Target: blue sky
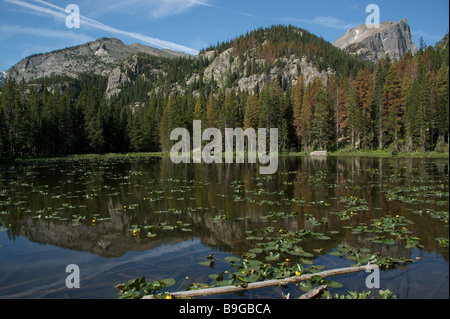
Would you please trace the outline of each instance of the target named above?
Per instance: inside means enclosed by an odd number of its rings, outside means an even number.
[[[429,0],[425,1],[409,0],[372,0],[368,1],[352,0],[150,0],[97,0],[93,1],[81,0],[0,0],[0,70],[6,70],[26,56],[81,44],[102,37],[117,37],[127,44],[140,43],[159,48],[163,47],[193,53],[212,44],[231,39],[254,29],[275,24],[291,24],[307,30],[332,42],[342,35],[349,28],[365,23],[367,17],[366,6],[372,3],[380,7],[380,21],[390,20],[396,22],[407,17],[416,45],[422,35],[427,44],[436,44],[449,30],[449,0]],[[66,23],[67,14],[64,9],[70,4],[75,4],[79,7],[81,17],[80,28],[67,28]]]

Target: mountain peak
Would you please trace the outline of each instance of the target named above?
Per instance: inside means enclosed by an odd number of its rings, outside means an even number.
[[[401,58],[408,52],[413,54],[417,54],[417,48],[412,39],[411,31],[406,18],[394,23],[390,21],[381,22],[378,28],[370,28],[363,24],[357,27],[347,30],[345,34],[336,40],[333,45],[346,51],[352,54],[361,55],[367,60],[374,62],[389,55],[393,59],[397,60]]]
[[[113,37],[111,38],[106,37],[102,37],[93,42],[107,42],[114,43],[122,45],[124,45],[122,41],[119,39]]]
[[[66,75],[74,77],[79,73],[88,72],[92,74],[108,76],[112,69],[133,55],[140,53],[144,53],[159,57],[174,58],[188,55],[183,53],[166,50],[160,50],[149,46],[141,45],[126,45],[120,39],[114,38],[101,37],[99,39],[76,46],[62,49],[43,54],[37,54],[24,58],[6,72],[18,82],[23,78],[28,81],[51,76]]]

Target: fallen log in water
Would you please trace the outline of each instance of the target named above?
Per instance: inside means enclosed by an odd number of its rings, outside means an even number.
[[[252,283],[249,283],[246,287],[234,286],[228,286],[208,288],[195,290],[175,292],[169,294],[174,298],[189,298],[222,294],[243,292],[248,290],[285,285],[308,280],[315,276],[328,277],[353,273],[378,268],[378,266],[374,264],[368,264],[364,266],[340,268],[321,272],[289,277],[281,279],[270,280]],[[153,299],[153,294],[148,296],[144,296],[143,299]]]
[[[300,296],[298,299],[312,299],[318,297],[323,291],[327,289],[328,286],[326,285],[322,285],[318,287],[313,289],[306,293]]]

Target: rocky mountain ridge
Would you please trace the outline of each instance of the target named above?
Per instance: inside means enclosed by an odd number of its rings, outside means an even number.
[[[273,26],[265,29],[261,28],[228,42],[201,51],[198,56],[191,56],[183,53],[166,50],[161,50],[139,44],[125,45],[121,40],[113,38],[103,38],[81,45],[44,54],[33,55],[22,60],[7,71],[7,75],[19,82],[23,79],[27,82],[35,81],[46,77],[61,76],[77,78],[80,73],[104,76],[107,80],[106,96],[111,97],[131,88],[138,82],[145,83],[149,95],[151,90],[164,90],[168,95],[177,92],[181,94],[197,83],[202,82],[214,83],[215,87],[238,90],[254,90],[263,87],[276,79],[283,82],[295,85],[301,73],[307,84],[319,78],[325,85],[332,74],[341,74],[353,68],[351,72],[366,66],[347,53],[341,52],[335,47],[352,48],[367,42],[372,45],[374,37],[391,37],[393,26],[389,23],[383,23],[377,33],[371,34],[362,27],[349,30],[343,38],[332,44],[302,29],[292,26]],[[170,66],[171,60],[180,58],[193,59],[175,62],[181,64],[199,64],[199,67],[188,68],[182,76],[176,76],[175,82],[164,78],[178,72],[180,65]],[[375,55],[376,60],[393,50],[380,50]],[[408,29],[407,25],[397,23],[399,30]],[[390,43],[401,38],[393,36],[393,40],[385,42]],[[142,58],[142,55],[154,57],[150,59]],[[353,36],[353,42],[344,39]],[[356,36],[357,42],[353,33],[358,33],[360,37]],[[142,97],[135,102],[143,102]]]
[[[139,53],[144,53],[155,56],[168,58],[185,57],[189,55],[182,53],[169,50],[161,50],[151,47],[139,44],[126,45],[121,40],[114,38],[107,38],[103,37],[91,42],[77,46],[54,51],[49,53],[32,55],[23,59],[7,71],[9,77],[14,78],[18,83],[23,78],[26,82],[41,78],[62,75],[76,77],[78,73],[88,72],[97,75],[109,76],[112,70],[132,55]]]
[[[320,71],[314,63],[308,61],[306,57],[298,57],[292,54],[291,56],[278,58],[273,65],[268,71],[255,74],[239,76],[235,83],[230,89],[245,91],[254,91],[257,87],[262,88],[273,80],[281,78],[291,82],[293,86],[296,84],[301,72],[306,84],[311,83],[318,77],[324,84],[327,84],[329,77],[336,72],[330,68]],[[178,92],[182,94],[186,91],[186,87],[202,78],[203,81],[210,82],[215,81],[219,87],[225,87],[230,74],[238,74],[241,62],[245,69],[251,61],[242,61],[238,58],[233,59],[232,54],[233,49],[231,48],[219,54],[215,50],[203,52],[196,58],[210,61],[208,66],[200,72],[191,74],[187,80],[184,86],[179,83],[174,84],[171,90],[172,93]],[[145,79],[146,75],[139,74],[137,66],[139,63],[137,57],[133,56],[112,71],[109,76],[108,81],[108,86],[106,92],[109,97],[120,92],[121,88],[124,84],[132,84],[133,80],[129,76],[130,73],[134,75]],[[151,70],[152,75],[164,75],[166,72],[158,66],[154,66]],[[259,59],[254,61],[261,69],[265,63],[265,59]],[[194,92],[195,96],[199,92]]]
[[[301,73],[306,84],[312,83],[316,79],[320,79],[325,86],[332,75],[356,75],[358,69],[370,67],[369,63],[345,53],[326,41],[306,31],[294,26],[285,26],[279,25],[255,30],[236,38],[229,42],[225,42],[201,51],[190,63],[192,67],[178,66],[169,70],[162,65],[143,57],[135,56],[130,58],[112,72],[108,82],[107,94],[109,97],[127,90],[136,83],[149,89],[147,93],[164,91],[168,95],[175,93],[183,94],[191,89],[195,97],[201,92],[195,88],[205,84],[211,87],[228,90],[243,91],[257,91],[276,79],[285,88],[290,85],[295,85]],[[177,73],[177,81],[157,80],[173,72]],[[143,81],[148,83],[152,78],[154,85],[142,85]],[[128,95],[126,101],[136,97]]]
[[[357,27],[347,30],[345,34],[336,40],[333,45],[346,51],[352,54],[358,55],[371,62],[376,62],[382,58],[385,58],[388,54],[391,59],[398,60],[402,58],[408,52],[415,55],[418,50],[416,45],[413,41],[410,28],[405,18],[395,23],[388,21],[381,23],[378,28],[369,28],[364,24]]]

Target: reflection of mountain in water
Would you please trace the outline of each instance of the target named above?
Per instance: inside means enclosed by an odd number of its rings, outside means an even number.
[[[398,160],[377,158],[339,158],[313,159],[308,157],[280,158],[278,175],[269,176],[257,175],[258,167],[249,165],[173,165],[168,158],[145,163],[134,162],[105,165],[89,165],[82,170],[76,165],[34,172],[34,185],[47,184],[46,192],[29,192],[29,211],[4,222],[13,224],[13,235],[25,236],[33,241],[79,251],[90,252],[106,257],[116,257],[124,255],[128,251],[145,251],[164,244],[171,244],[198,237],[205,245],[235,254],[242,254],[254,247],[254,242],[248,241],[246,231],[260,230],[268,225],[294,231],[306,229],[327,234],[331,230],[339,230],[337,234],[330,235],[331,240],[305,240],[301,247],[308,252],[321,247],[324,253],[331,251],[341,242],[356,247],[366,247],[393,257],[409,257],[412,251],[401,245],[387,245],[377,244],[364,240],[366,235],[355,235],[341,227],[343,223],[333,212],[345,209],[345,204],[338,200],[345,196],[354,196],[366,200],[369,210],[360,212],[346,225],[370,224],[372,219],[400,211],[406,213],[407,204],[396,202],[387,202],[383,192],[386,182],[391,182],[394,175],[400,184],[413,183],[414,177],[428,173],[426,165],[405,159],[400,165]],[[415,215],[407,216],[414,222],[413,229],[427,250],[434,251],[438,249],[435,237],[447,237],[445,228],[441,231],[435,220]],[[67,197],[55,202],[51,197],[57,188],[61,193],[80,194],[69,201],[76,208],[61,210],[61,215],[69,220],[37,218],[35,212],[45,207],[53,207],[53,212],[68,201]],[[156,237],[152,238],[146,237],[144,232],[134,237],[130,230],[135,226],[151,225],[155,227]],[[86,220],[76,227],[72,226],[71,216],[75,214],[87,216]],[[92,224],[89,219],[95,212],[110,219]],[[314,226],[308,216],[328,219],[328,224]],[[262,219],[272,212],[283,212],[284,216],[276,219]],[[174,226],[174,230],[162,230],[164,226]],[[95,194],[90,200],[89,193]],[[448,260],[448,251],[444,258]]]

